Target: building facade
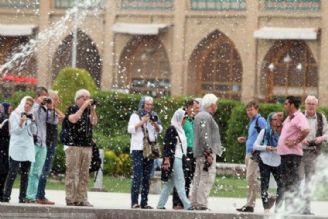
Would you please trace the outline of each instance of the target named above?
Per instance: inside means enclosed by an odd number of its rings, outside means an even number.
[[[77,66],[89,70],[101,90],[117,90],[135,93],[148,93],[154,96],[171,95],[191,95],[200,96],[205,93],[212,92],[223,98],[247,101],[254,99],[270,102],[276,102],[291,94],[303,98],[310,94],[318,96],[322,105],[328,105],[328,80],[325,80],[327,74],[328,40],[328,1],[312,0],[104,0],[86,0],[80,5],[78,14],[87,11],[91,12],[77,22],[71,10],[74,0],[64,0],[38,1],[26,0],[0,0],[0,40],[2,48],[0,52],[0,64],[4,64],[13,52],[13,45],[25,40],[45,36],[46,40],[41,38],[37,50],[30,58],[24,69],[37,77],[38,83],[50,87],[59,70],[66,66],[71,66],[74,59]],[[61,31],[50,32],[57,26],[62,25]],[[95,3],[99,8],[95,11],[90,3]]]

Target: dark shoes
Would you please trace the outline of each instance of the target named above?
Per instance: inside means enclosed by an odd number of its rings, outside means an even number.
[[[178,210],[180,210],[184,209],[183,206],[182,207],[179,203],[178,205],[173,206],[173,209]]]
[[[254,212],[254,208],[249,206],[244,206],[240,208],[235,209],[238,211],[241,212]]]
[[[43,199],[36,199],[36,203],[38,204],[47,205],[53,205],[56,203],[54,202],[53,202],[45,198]]]
[[[273,206],[276,200],[276,197],[274,196],[272,196],[268,198],[268,209],[271,209]]]
[[[141,209],[152,209],[154,208],[148,205],[144,205],[146,206],[141,206]]]
[[[304,210],[301,212],[301,214],[306,215],[314,215],[314,213],[313,213],[308,209]]]
[[[87,201],[83,201],[85,202],[66,202],[66,205],[69,206],[73,206],[88,207],[92,207],[94,206]]]
[[[138,204],[133,204],[131,208],[134,209],[139,209],[140,207],[140,205]]]

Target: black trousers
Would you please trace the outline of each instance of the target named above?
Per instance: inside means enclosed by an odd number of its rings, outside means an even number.
[[[26,198],[26,194],[28,183],[28,174],[30,169],[31,163],[32,162],[26,161],[16,161],[10,158],[9,163],[9,170],[6,181],[4,191],[3,197],[3,201],[8,202],[10,199],[11,194],[13,185],[16,178],[19,167],[19,165],[21,170],[20,191],[19,198],[19,202],[24,202],[25,198]]]
[[[194,176],[195,168],[195,159],[193,156],[193,152],[192,148],[187,148],[187,162],[189,162],[185,165],[189,168],[184,169],[185,187],[186,194],[187,198],[189,197],[190,187],[191,184]],[[181,201],[175,188],[174,187],[173,193],[173,197],[172,202],[173,200],[173,207],[179,205],[183,207],[183,205]]]
[[[281,175],[283,188],[282,191],[282,195],[285,202],[285,207],[287,211],[298,212],[300,207],[298,203],[299,202],[300,194],[299,185],[300,187],[300,181],[299,170],[301,162],[302,156],[294,155],[281,155]]]
[[[276,207],[278,207],[281,205],[282,195],[282,190],[283,186],[281,176],[281,166],[280,166],[275,167],[264,164],[261,159],[259,163],[259,164],[261,183],[261,196],[264,209],[269,209],[268,196],[268,191],[270,179],[271,172],[277,184],[277,188]]]

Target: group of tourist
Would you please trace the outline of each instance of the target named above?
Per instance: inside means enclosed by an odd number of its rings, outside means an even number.
[[[33,203],[51,205],[56,204],[45,197],[45,189],[48,177],[51,171],[58,137],[58,131],[57,126],[59,122],[63,122],[61,134],[61,139],[63,143],[66,156],[66,202],[68,206],[93,206],[88,202],[87,193],[87,186],[89,178],[89,168],[91,159],[92,133],[92,128],[97,122],[97,116],[94,103],[90,96],[89,91],[82,89],[77,91],[75,95],[75,103],[69,107],[65,114],[60,111],[57,107],[60,102],[58,92],[54,91],[49,91],[44,87],[38,87],[36,90],[36,97],[25,96],[21,100],[19,104],[15,109],[8,103],[1,103],[0,106],[0,157],[0,202],[9,202],[11,198],[11,194],[14,182],[19,169],[20,169],[20,182],[19,203]]]
[[[93,206],[88,202],[87,188],[93,143],[92,131],[98,120],[95,101],[91,100],[89,91],[82,89],[76,92],[73,105],[68,108],[65,114],[58,110],[59,98],[57,91],[48,91],[45,87],[37,87],[36,97],[25,96],[15,109],[8,103],[0,103],[0,202],[9,202],[13,185],[19,168],[21,173],[20,184],[19,203],[56,204],[45,197],[45,189],[48,177],[52,167],[58,135],[57,124],[62,121],[60,138],[64,146],[66,158],[66,205],[71,206]],[[221,144],[219,127],[213,116],[218,109],[218,98],[213,94],[207,94],[202,98],[189,100],[173,113],[170,126],[165,129],[162,157],[157,153],[155,157],[150,157],[145,145],[151,145],[150,155],[155,150],[159,134],[164,131],[159,115],[153,110],[154,100],[150,95],[142,97],[137,110],[133,112],[129,120],[127,129],[131,136],[130,152],[133,164],[133,171],[131,187],[131,208],[152,209],[148,202],[150,179],[153,169],[154,159],[162,158],[161,168],[163,184],[156,209],[164,209],[170,195],[173,191],[173,209],[208,210],[208,197],[216,176],[216,158],[221,155],[224,149]],[[253,100],[246,105],[246,113],[250,120],[248,126],[248,136],[239,136],[237,141],[246,145],[245,161],[248,190],[246,205],[236,210],[242,212],[253,212],[258,189],[257,178],[259,171],[261,182],[261,196],[264,209],[267,214],[275,203],[275,212],[279,212],[284,204],[284,211],[306,214],[312,214],[310,206],[311,198],[310,182],[315,170],[315,162],[321,151],[321,145],[328,137],[327,117],[317,112],[318,100],[315,96],[308,96],[305,101],[305,113],[299,111],[300,101],[296,97],[290,96],[285,99],[284,108],[287,114],[286,120],[283,112],[271,112],[265,120],[259,113],[259,105]],[[272,173],[277,185],[276,195],[268,195],[269,182]],[[302,179],[306,179],[304,194],[300,194],[299,186]]]
[[[275,212],[280,212],[295,213],[309,215],[313,214],[310,207],[311,197],[310,182],[315,170],[316,161],[321,152],[321,144],[328,139],[328,130],[327,121],[324,115],[316,111],[318,104],[318,99],[313,96],[308,96],[305,100],[305,111],[303,114],[299,108],[301,103],[300,100],[293,96],[288,96],[284,103],[284,108],[287,114],[285,121],[283,112],[273,112],[268,115],[267,122],[259,113],[259,107],[257,103],[252,100],[246,107],[246,111],[250,121],[248,129],[248,135],[246,143],[246,155],[245,159],[246,167],[246,176],[248,187],[247,201],[245,205],[236,210],[242,212],[253,212],[258,188],[257,183],[258,168],[259,169],[261,182],[261,197],[265,213],[269,213],[271,208],[275,203]],[[277,184],[277,188],[276,195],[269,197],[268,192],[270,174],[272,174]],[[305,187],[303,195],[300,186],[302,179],[305,179]],[[246,137],[239,137],[238,140],[241,143],[245,142]],[[284,209],[282,206],[284,202]]]
[[[321,113],[316,112],[319,100],[313,96],[308,96],[305,101],[305,113],[301,112],[299,108],[301,103],[299,99],[293,96],[288,96],[283,104],[287,115],[285,120],[283,112],[271,112],[266,120],[259,113],[259,104],[255,101],[250,101],[246,106],[246,113],[250,120],[248,127],[248,136],[239,136],[237,141],[246,145],[245,161],[246,167],[246,178],[248,186],[247,203],[242,207],[236,210],[242,212],[254,212],[255,202],[259,188],[257,183],[258,171],[260,174],[262,203],[265,213],[269,213],[275,203],[275,212],[284,212],[306,214],[312,214],[310,204],[311,197],[310,182],[315,170],[316,159],[320,155],[322,143],[327,140],[328,134],[327,122],[325,116]],[[217,109],[217,97],[212,94],[206,94],[203,98],[189,101],[181,108],[176,110],[171,120],[171,125],[166,129],[161,167],[163,184],[159,200],[156,209],[164,209],[170,194],[173,189],[173,209],[200,210],[208,210],[208,196],[214,182],[216,174],[216,156],[221,154],[223,149],[221,145],[219,129],[213,115]],[[133,172],[131,192],[131,208],[153,209],[148,203],[149,182],[151,170],[153,166],[153,160],[143,156],[144,138],[149,136],[148,140],[156,145],[157,138],[163,129],[160,119],[153,120],[153,115],[157,115],[153,110],[154,99],[147,96],[142,98],[138,110],[131,115],[127,131],[131,134],[131,152],[133,160]],[[268,190],[271,173],[277,184],[277,195],[269,195]],[[300,182],[305,178],[305,191],[301,195]],[[141,200],[140,205],[138,197],[141,188]]]
[[[222,154],[223,149],[221,143],[219,129],[218,125],[212,116],[216,112],[218,98],[212,94],[207,94],[201,99],[190,100],[186,102],[185,106],[175,111],[171,120],[171,124],[166,130],[164,140],[162,170],[167,177],[162,178],[165,182],[162,188],[158,204],[156,209],[164,209],[170,194],[174,188],[173,209],[202,210],[208,210],[208,197],[216,175],[216,156]],[[151,170],[153,167],[153,160],[143,156],[144,138],[146,135],[148,142],[156,142],[158,136],[163,129],[161,122],[157,115],[153,110],[153,97],[146,96],[141,99],[138,110],[131,115],[128,126],[128,132],[131,133],[131,151],[133,162],[133,174],[131,192],[131,208],[153,209],[148,203],[149,181]],[[139,196],[141,186],[141,201],[139,202]],[[192,182],[192,191],[189,190]],[[202,105],[203,110],[199,111]]]

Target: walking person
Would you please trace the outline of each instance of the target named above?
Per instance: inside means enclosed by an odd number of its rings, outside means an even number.
[[[260,131],[265,128],[267,124],[265,119],[259,114],[259,107],[258,103],[254,101],[250,101],[246,106],[246,111],[247,115],[250,120],[248,127],[248,135],[247,139],[243,136],[237,138],[239,143],[246,143],[246,153],[245,157],[246,171],[246,178],[248,186],[247,199],[246,203],[243,207],[235,209],[238,211],[241,212],[254,212],[255,203],[258,189],[258,184],[257,179],[259,166],[258,168],[258,162],[252,157],[253,147],[255,141]]]
[[[57,109],[58,105],[60,102],[57,90],[55,91],[49,90],[48,94],[50,99],[49,105],[48,103],[47,106],[46,133],[46,140],[47,150],[45,162],[42,171],[39,182],[38,187],[36,198],[36,203],[41,204],[54,205],[55,203],[47,199],[45,195],[45,191],[47,180],[52,168],[53,159],[54,159],[57,142],[58,136],[58,130],[57,128],[59,121],[62,121],[65,115],[61,111]]]
[[[4,202],[9,202],[13,186],[19,167],[21,171],[20,186],[19,199],[19,203],[26,203],[26,192],[28,184],[28,174],[30,169],[31,163],[35,161],[35,150],[33,136],[37,132],[37,128],[33,117],[32,108],[34,101],[30,96],[25,96],[20,102],[19,106],[12,112],[9,118],[10,141],[9,144],[9,169],[5,184],[4,192],[2,200]]]
[[[281,171],[280,167],[281,161],[280,155],[277,154],[277,146],[282,127],[283,117],[282,113],[273,112],[268,115],[267,122],[267,127],[261,130],[254,144],[253,149],[255,151],[260,151],[260,158],[259,163],[261,183],[261,196],[265,214],[270,212],[270,208],[274,205],[274,201],[276,201],[276,208],[280,207],[282,196],[282,186]],[[277,185],[276,198],[270,197],[269,198],[268,191],[270,179],[270,174],[272,174],[275,180]]]
[[[193,178],[195,170],[195,159],[193,154],[194,136],[194,127],[193,129],[194,122],[194,118],[200,110],[200,104],[198,101],[194,100],[191,100],[187,101],[184,107],[185,111],[186,111],[185,120],[183,127],[187,140],[187,147],[186,162],[185,167],[183,171],[184,172],[185,184],[185,188],[186,196],[189,197],[191,183],[192,183]],[[181,200],[180,200],[177,192],[175,188],[174,187],[173,194],[173,209],[183,209],[183,204]]]
[[[5,102],[0,104],[0,202],[2,202],[5,183],[9,169],[9,153],[8,155],[10,138],[9,129],[9,117],[11,113],[12,109],[11,105]]]
[[[130,152],[132,157],[133,163],[133,174],[131,186],[131,208],[153,209],[148,203],[148,197],[150,182],[150,177],[153,167],[154,159],[144,158],[143,153],[144,146],[143,141],[145,133],[146,131],[148,134],[148,142],[155,143],[159,134],[163,129],[159,118],[156,112],[153,111],[153,106],[154,102],[153,97],[145,96],[141,98],[137,111],[132,113],[129,120],[128,127],[128,131],[131,135]],[[141,201],[139,205],[139,198],[140,188],[141,186]]]
[[[311,187],[310,185],[312,177],[315,172],[315,167],[318,157],[321,153],[321,147],[322,143],[328,139],[328,130],[327,121],[325,115],[322,113],[317,112],[318,103],[318,99],[314,96],[308,96],[305,100],[305,115],[310,128],[310,131],[306,138],[302,141],[303,155],[301,160],[300,169],[300,178],[305,180],[305,186],[303,194],[304,207],[301,213],[307,215],[314,215],[311,211]]]
[[[157,207],[159,209],[165,209],[165,205],[167,202],[168,198],[174,187],[176,188],[179,197],[185,209],[192,210],[191,202],[189,200],[186,195],[185,186],[185,178],[183,170],[183,159],[186,155],[187,147],[187,141],[183,127],[186,120],[185,115],[185,111],[179,108],[174,114],[171,120],[171,125],[166,131],[164,142],[163,157],[163,167],[165,172],[171,169],[171,173],[167,180],[164,184],[162,188],[159,200]]]
[[[278,143],[277,151],[281,158],[281,176],[283,180],[283,184],[282,195],[285,202],[285,211],[292,213],[298,213],[301,211],[299,203],[300,193],[299,188],[300,182],[299,169],[301,161],[303,155],[302,142],[310,132],[310,128],[306,118],[304,114],[299,111],[300,101],[296,97],[292,96],[288,96],[284,103],[284,108],[288,113],[288,117],[284,120],[282,131]]]
[[[196,162],[195,172],[192,187],[192,191],[191,195],[192,205],[196,210],[208,210],[208,197],[211,189],[214,183],[216,175],[216,155],[221,155],[223,151],[223,148],[221,144],[220,134],[218,125],[214,119],[213,115],[217,110],[217,104],[218,98],[213,94],[206,94],[202,100],[202,106],[204,107],[204,111],[199,112],[195,117],[194,124],[194,146],[193,151]]]

